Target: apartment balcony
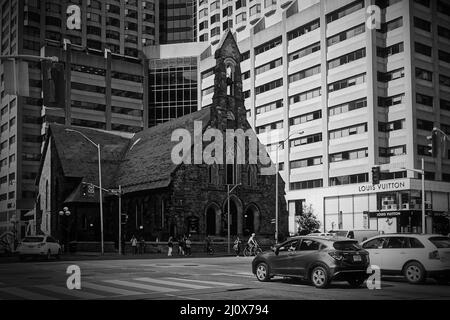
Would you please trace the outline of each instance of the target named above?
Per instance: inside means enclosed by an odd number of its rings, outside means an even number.
[[[247,20],[246,17],[242,18],[238,23],[237,21],[235,27],[237,32],[239,32],[245,29],[247,25]]]
[[[221,39],[220,34],[220,33],[213,36],[211,36],[210,41],[210,42],[213,46],[217,44]]]
[[[287,8],[293,1],[291,0],[280,0],[280,7],[283,9]]]
[[[259,21],[262,17],[262,13],[261,12],[258,12],[254,13],[254,14],[250,16],[250,24],[252,24],[252,25]]]
[[[275,12],[277,8],[277,2],[273,0],[265,0],[264,10],[264,14],[265,16],[269,16],[275,13]]]

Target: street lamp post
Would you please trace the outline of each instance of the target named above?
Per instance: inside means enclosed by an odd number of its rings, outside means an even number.
[[[284,141],[280,142],[277,144],[276,153],[276,183],[275,181],[276,187],[276,193],[275,197],[276,203],[276,207],[275,216],[276,214],[275,221],[275,243],[278,243],[279,223],[278,225],[279,215],[279,206],[278,202],[279,190],[278,182],[279,168],[279,162],[278,155],[280,146],[284,144],[290,137],[296,134],[302,135],[305,131],[298,131],[300,132],[295,132],[289,135]]]
[[[425,200],[425,173],[424,162],[424,158],[422,158],[421,161],[421,170],[416,169],[404,168],[400,168],[402,169],[421,174],[422,199],[422,234],[426,234],[426,228],[425,223],[426,225]]]
[[[99,183],[99,192],[100,214],[100,218],[101,240],[101,253],[103,256],[104,252],[104,243],[103,212],[103,204],[102,189],[102,185],[101,154],[101,148],[100,144],[97,144],[90,139],[86,135],[79,131],[71,129],[66,129],[67,132],[72,132],[80,134],[82,136],[97,148],[98,152],[98,161]]]

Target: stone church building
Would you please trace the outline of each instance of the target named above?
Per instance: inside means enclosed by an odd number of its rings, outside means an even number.
[[[249,144],[245,144],[245,163],[239,163],[227,159],[223,162],[208,164],[195,158],[197,145],[193,144],[210,128],[225,135],[227,129],[252,130],[246,119],[240,66],[241,56],[233,35],[228,31],[216,52],[215,83],[213,102],[210,106],[194,113],[148,129],[133,135],[55,124],[49,126],[38,179],[39,195],[36,206],[38,221],[44,231],[52,234],[63,242],[80,241],[100,241],[99,194],[97,188],[86,188],[90,184],[99,185],[97,149],[85,136],[101,146],[102,182],[104,189],[114,190],[121,186],[122,191],[123,235],[128,242],[130,235],[143,236],[148,242],[157,239],[166,240],[170,236],[180,237],[185,234],[191,234],[194,240],[202,240],[208,235],[218,238],[226,237],[228,230],[228,203],[230,203],[230,235],[247,237],[254,231],[259,238],[274,239],[275,227],[271,220],[275,218],[275,169],[271,175],[260,174],[268,167],[259,161],[255,163],[249,161],[251,151]],[[118,233],[118,195],[111,192],[103,191],[104,222],[104,241],[116,241]],[[174,151],[180,140],[172,141],[172,134],[181,129],[192,138],[187,154],[182,155],[184,161],[178,164],[173,158]],[[284,182],[279,176],[279,237],[288,237],[288,218],[284,196]],[[200,144],[200,154],[211,142],[203,140]],[[268,157],[264,147],[258,143],[258,148]],[[223,142],[223,154],[228,155],[226,147]],[[228,200],[228,189],[233,189]],[[216,150],[212,154],[216,156],[221,153]],[[63,214],[66,207],[70,214]]]

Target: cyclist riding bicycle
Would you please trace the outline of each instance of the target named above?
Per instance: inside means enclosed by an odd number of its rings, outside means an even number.
[[[254,249],[258,248],[258,244],[255,238],[256,234],[254,233],[253,232],[250,238],[249,237],[248,243],[247,243],[250,250],[254,250]]]

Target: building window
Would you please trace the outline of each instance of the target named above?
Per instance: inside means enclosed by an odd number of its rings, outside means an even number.
[[[365,148],[361,149],[348,151],[332,154],[330,154],[329,159],[330,162],[339,162],[343,161],[360,159],[367,158],[368,156],[368,148]]]
[[[290,97],[289,98],[289,104],[291,105],[300,102],[306,101],[321,96],[321,88],[317,88],[311,90],[294,95]]]
[[[432,55],[432,48],[426,45],[416,42],[415,43],[415,52],[423,55],[431,57]]]
[[[282,79],[278,79],[257,87],[255,89],[255,94],[257,95],[277,88],[283,86],[283,79],[281,78]]]
[[[430,132],[433,131],[434,126],[434,122],[430,121],[423,120],[419,119],[417,119],[417,129],[428,131]]]
[[[448,87],[450,87],[450,77],[448,77],[443,75],[439,75],[439,81],[440,85]]]
[[[323,118],[322,117],[322,110],[318,110],[313,112],[305,114],[304,114],[300,116],[292,118],[289,120],[291,126],[301,124],[319,119]]]
[[[380,82],[385,83],[398,79],[403,78],[405,75],[404,68],[400,68],[395,70],[384,73],[382,72],[378,72],[377,75],[377,80]]]
[[[405,43],[401,42],[385,48],[379,47],[377,47],[377,56],[381,58],[386,58],[399,53],[404,52],[404,44]]]
[[[263,114],[270,111],[278,109],[283,107],[283,100],[279,100],[274,102],[260,106],[256,108],[256,114],[258,115]]]
[[[349,102],[335,106],[329,108],[329,116],[333,116],[362,108],[368,107],[367,106],[367,98],[363,98],[361,99],[360,99]]]
[[[416,79],[432,82],[433,78],[433,73],[427,70],[419,68],[416,67],[416,73],[415,71]]]
[[[364,8],[364,1],[360,0],[352,3],[335,11],[331,13],[326,16],[327,23],[330,23],[337,20],[342,18],[348,15]]]
[[[255,74],[258,75],[265,72],[278,67],[282,65],[282,58],[280,58],[266,64],[256,68],[255,70]]]
[[[306,159],[291,161],[290,164],[291,169],[304,168],[313,166],[322,165],[323,164],[322,160],[322,156],[318,156],[320,157],[314,157]]]
[[[275,130],[282,129],[283,127],[283,121],[278,121],[280,122],[275,122],[270,124],[264,125],[256,128],[257,134],[261,134],[264,133],[272,131],[270,130]]]
[[[289,54],[289,60],[290,62],[306,56],[315,52],[321,51],[320,50],[320,42],[317,42],[317,43]]]
[[[414,17],[414,25],[415,27],[428,32],[431,32],[431,24],[430,22],[417,17]]]
[[[289,75],[289,83],[291,83],[310,77],[315,75],[320,74],[321,70],[321,66],[319,65],[312,67],[298,72],[291,75]]]
[[[433,107],[433,97],[418,93],[416,93],[416,103],[428,106]]]
[[[405,125],[405,119],[400,119],[402,120],[398,120],[386,123],[382,122],[379,122],[378,125],[378,131],[380,132],[384,132],[386,133],[398,130],[400,130],[404,129]]]
[[[427,146],[423,145],[418,145],[417,148],[417,154],[423,156],[427,156],[431,157],[432,156],[431,149],[427,144]]]
[[[323,187],[323,179],[316,179],[318,180],[313,180],[297,182],[294,182],[290,184],[290,189],[293,190],[311,189],[315,188],[319,188]]]
[[[333,69],[338,67],[366,57],[366,50],[367,49],[363,48],[358,50],[342,56],[338,58],[332,60],[328,62],[328,67],[329,69]]]
[[[299,27],[292,31],[288,32],[288,41],[290,41],[307,33],[317,29],[320,28],[320,19],[316,19],[316,20],[310,22],[304,25]]]
[[[348,127],[340,129],[330,131],[329,134],[329,139],[332,140],[342,138],[353,135],[363,134],[367,132],[367,127],[368,129],[367,123],[363,123],[365,124],[361,124]]]
[[[276,47],[282,44],[282,38],[280,37],[273,40],[267,42],[262,45],[261,45],[256,48],[255,49],[255,55],[259,55],[260,54]]]
[[[345,40],[350,39],[360,34],[366,33],[365,32],[365,24],[361,24],[346,31],[342,32],[327,39],[327,43],[329,47],[330,47]]]
[[[328,89],[330,93],[344,89],[348,87],[359,85],[365,83],[366,79],[366,73],[355,76],[342,80],[333,83],[328,85]]]
[[[336,177],[331,177],[329,183],[330,181],[330,186],[346,185],[351,184],[355,184],[364,183],[369,181],[369,174],[367,173],[363,173],[361,174],[357,174],[344,176]]]
[[[379,150],[379,156],[382,157],[392,157],[406,155],[407,153],[406,149],[406,145],[400,145],[402,146],[387,147],[389,148],[380,147]]]
[[[295,139],[291,140],[290,143],[291,148],[293,148],[299,146],[311,144],[321,142],[322,140],[322,133],[318,133],[316,134],[310,135],[308,136]]]

